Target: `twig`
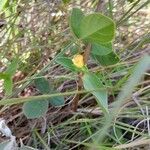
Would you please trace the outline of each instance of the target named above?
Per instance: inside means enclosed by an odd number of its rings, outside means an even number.
[[[77,93],[73,100],[72,105],[72,109],[75,113],[77,111],[78,103],[80,99],[81,93]],[[78,83],[77,87],[78,91],[81,91],[82,89],[82,84],[83,86],[82,81],[82,75],[84,74],[80,73],[78,75]]]
[[[91,44],[88,44],[83,55],[84,63],[85,64],[87,64],[87,62],[89,58],[91,48]],[[80,99],[81,94],[76,94],[75,98],[73,99],[72,108],[73,111],[77,111],[78,103]],[[78,85],[77,85],[78,87],[78,91],[81,91],[83,86],[82,79],[83,73],[79,73],[78,76]]]
[[[132,147],[132,148],[136,146],[147,145],[150,143],[150,139],[139,139],[141,140],[134,141],[130,143],[126,144],[119,145],[113,148],[119,149],[123,149]]]
[[[91,48],[91,44],[88,44],[83,55],[84,59],[84,64],[87,64],[87,62],[89,58]]]

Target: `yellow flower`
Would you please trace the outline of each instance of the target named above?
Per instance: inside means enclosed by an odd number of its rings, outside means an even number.
[[[74,56],[72,60],[73,63],[76,67],[81,68],[85,65],[84,64],[83,56],[79,54],[78,54]]]

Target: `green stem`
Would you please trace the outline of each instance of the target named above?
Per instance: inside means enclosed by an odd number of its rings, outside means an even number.
[[[46,143],[42,138],[37,131],[36,129],[35,131],[34,131],[36,135],[44,146],[45,148],[45,150],[50,150],[50,149]]]
[[[25,97],[15,98],[5,99],[0,101],[0,106],[3,105],[9,105],[18,104],[30,101],[44,100],[50,98],[60,96],[65,96],[74,94],[89,93],[87,92],[100,91],[105,89],[107,88],[97,88],[99,89],[88,90],[74,91],[62,93],[49,94],[36,96]],[[110,90],[110,88],[107,89]]]
[[[126,17],[131,11],[140,1],[141,0],[137,0],[139,1],[136,1],[130,9],[118,20],[120,21],[117,21],[117,25],[120,25],[124,19],[125,17],[126,19]]]
[[[118,20],[117,26],[120,25],[120,24],[128,19],[138,11],[144,7],[148,4],[150,3],[150,0],[148,0],[137,9],[128,16],[122,19],[121,18],[119,22]],[[129,10],[129,12],[130,12],[130,11]]]
[[[114,19],[113,18],[113,10],[112,12],[113,8],[113,4],[112,0],[110,0],[108,1],[109,9],[109,14],[110,18]]]

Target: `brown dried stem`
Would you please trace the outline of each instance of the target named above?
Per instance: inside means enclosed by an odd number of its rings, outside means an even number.
[[[89,58],[91,48],[91,44],[88,44],[83,55],[84,60],[84,64],[87,64],[87,62]],[[76,95],[73,100],[72,106],[72,110],[75,111],[77,111],[78,103],[80,99],[81,94],[76,94]],[[83,86],[82,79],[83,73],[79,73],[78,76],[78,86],[77,84],[78,88],[77,86],[78,91],[81,91]]]

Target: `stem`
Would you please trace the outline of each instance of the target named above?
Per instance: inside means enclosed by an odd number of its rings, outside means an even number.
[[[75,113],[77,111],[78,103],[80,99],[81,95],[81,93],[77,93],[73,100],[72,105],[72,109]],[[82,81],[82,75],[84,74],[80,73],[78,75],[78,86],[77,84],[78,91],[81,91],[82,89],[83,84]]]
[[[91,44],[87,44],[86,48],[83,55],[84,63],[86,65],[88,61],[91,49]],[[73,100],[72,105],[72,109],[75,113],[77,111],[78,103],[80,99],[81,95],[81,93],[80,93],[76,94],[76,95]],[[78,83],[77,88],[79,92],[82,90],[83,84],[82,79],[83,73],[79,73],[78,76]],[[103,0],[99,0],[97,4],[97,7],[95,11],[97,12],[101,10],[103,8],[101,7],[104,1]]]
[[[91,48],[91,44],[88,44],[83,55],[84,59],[84,64],[87,64],[87,62],[89,58]]]
[[[91,48],[91,44],[88,44],[83,55],[84,60],[84,64],[87,64],[87,62],[89,58]],[[72,109],[73,111],[77,111],[78,103],[80,99],[81,94],[79,93],[77,94],[76,95],[74,99],[73,98]],[[78,91],[81,91],[83,86],[82,78],[83,74],[84,73],[79,73],[78,76],[78,83],[77,87]]]
[[[74,91],[62,93],[47,94],[43,95],[33,96],[26,97],[12,98],[4,99],[0,100],[0,106],[8,105],[11,106],[9,105],[19,104],[31,101],[35,101],[49,99],[53,97],[64,96],[72,95],[75,94],[79,94],[91,92],[96,91],[101,91],[105,89],[103,88],[99,88],[97,89],[90,90],[88,91],[86,90]],[[109,87],[106,89],[111,90],[111,88]]]

